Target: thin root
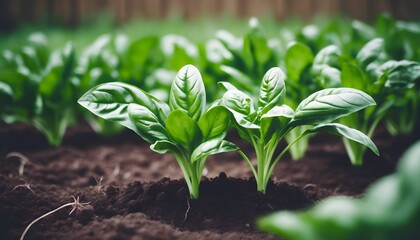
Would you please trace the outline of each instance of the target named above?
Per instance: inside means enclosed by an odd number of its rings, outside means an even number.
[[[76,199],[74,196],[71,196],[73,200],[73,202],[67,203],[49,212],[48,212],[34,220],[28,225],[22,234],[20,238],[20,240],[23,240],[30,227],[38,221],[60,210],[67,207],[72,207],[72,209],[69,214],[70,216],[73,212],[78,211],[84,209],[84,206],[88,205],[90,203],[80,203],[79,195]]]
[[[18,171],[20,176],[22,176],[24,171],[24,166],[27,164],[32,164],[28,157],[18,152],[10,152],[10,153],[6,155],[6,159],[15,158],[17,158],[20,162],[19,170]]]
[[[187,198],[187,206],[188,206],[184,216],[184,219],[182,223],[181,222],[181,226],[184,224],[188,217],[188,214],[191,208],[190,203],[188,197]]]
[[[31,192],[35,194],[35,193],[31,187],[30,184],[30,182],[28,183],[24,181],[24,183],[22,184],[20,184],[16,186],[12,189],[12,192],[18,188],[26,188],[31,191]]]

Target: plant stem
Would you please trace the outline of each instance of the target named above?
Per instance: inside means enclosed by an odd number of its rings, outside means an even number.
[[[248,164],[250,167],[255,178],[257,182],[258,185],[258,175],[251,161],[250,160],[242,150],[238,150],[239,153]]]
[[[302,134],[285,147],[282,151],[271,164],[271,165],[268,172],[266,174],[267,176],[264,182],[265,189],[268,182],[269,178],[274,170],[275,167],[278,163],[282,157],[290,148],[290,147],[306,135],[304,135]]]

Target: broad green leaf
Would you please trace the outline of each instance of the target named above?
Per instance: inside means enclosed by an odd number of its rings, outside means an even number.
[[[257,67],[257,65],[263,65],[268,62],[268,61],[272,55],[272,51],[268,45],[268,40],[264,35],[261,28],[257,18],[251,18],[249,23],[251,30],[248,34],[244,36],[243,41],[243,50],[245,61],[251,60],[256,61],[246,66],[250,67]]]
[[[341,75],[342,73],[337,68],[327,66],[322,69],[320,74],[321,80],[321,85],[327,88],[334,88],[339,87],[342,85],[341,82]]]
[[[370,138],[363,133],[357,130],[338,123],[331,123],[327,124],[324,124],[318,125],[313,128],[308,130],[304,133],[303,132],[304,135],[314,133],[321,132],[325,132],[343,137],[344,137],[368,147],[377,155],[379,155],[379,152],[376,146]]]
[[[206,60],[207,60],[212,63],[218,65],[222,64],[225,60],[231,61],[233,58],[233,54],[227,50],[225,46],[218,40],[214,39],[209,39],[205,44],[205,48]]]
[[[186,65],[180,69],[177,75],[172,84],[171,90],[169,98],[169,106],[172,111],[176,110],[180,110],[184,112],[189,116],[195,121],[198,121],[202,114],[205,108],[206,100],[206,95],[201,75],[197,68],[192,65]]]
[[[307,67],[313,62],[314,56],[311,49],[306,45],[302,43],[296,42],[292,42],[288,47],[286,51],[285,59],[285,63],[287,71],[288,78],[295,80],[299,80],[302,73],[305,69]]]
[[[155,141],[169,139],[165,128],[162,124],[157,116],[147,108],[141,105],[132,103],[128,105],[128,113],[129,117],[133,123],[136,128],[135,132],[139,134],[143,139],[150,143],[154,143]]]
[[[226,132],[229,125],[230,118],[229,117],[229,113],[227,109],[221,106],[216,106],[206,111],[200,119],[199,118],[198,124],[200,128],[203,135],[203,139],[208,140],[216,137],[220,138],[220,137],[224,138]]]
[[[395,63],[388,73],[388,79],[385,84],[386,87],[397,88],[410,88],[414,86],[416,84],[415,81],[420,79],[420,63],[411,61],[403,60]]]
[[[252,123],[252,119],[250,119],[255,113],[255,111],[252,99],[247,95],[239,90],[228,90],[224,95],[222,99],[222,104],[231,112],[236,122],[241,126],[245,128],[251,128],[258,129],[259,127]]]
[[[0,82],[0,100],[2,105],[4,105],[1,107],[5,107],[6,105],[11,103],[13,98],[13,91],[11,87],[7,84],[3,82]]]
[[[194,162],[207,157],[214,154],[233,151],[237,151],[238,149],[234,144],[228,141],[217,139],[212,139],[201,144],[194,150],[191,156],[191,160],[194,164]]]
[[[261,109],[263,113],[268,112],[272,107],[283,104],[285,97],[286,93],[285,80],[286,76],[280,68],[274,67],[267,71],[262,80],[261,84],[259,97],[258,102],[259,109]]]
[[[307,222],[305,222],[301,216],[295,213],[283,211],[283,212],[274,213],[270,215],[266,216],[262,218],[257,221],[258,228],[263,231],[271,233],[284,238],[296,240],[306,240],[313,239],[313,233],[310,227]]]
[[[333,67],[337,67],[339,64],[339,60],[341,55],[341,51],[337,46],[333,45],[328,45],[330,46],[325,47],[318,52],[315,57],[313,63],[312,70],[315,74],[319,74],[326,66]]]
[[[295,114],[295,113],[289,106],[283,104],[283,105],[274,107],[269,111],[260,117],[263,118],[261,119],[266,118],[280,117],[293,118]]]
[[[226,91],[231,90],[237,90],[237,88],[235,86],[228,82],[219,82],[217,83],[218,85],[221,89]]]
[[[153,144],[150,146],[151,150],[152,150],[160,154],[171,153],[179,153],[180,151],[177,146],[173,143],[167,140],[160,140],[158,141],[157,141]]]
[[[333,88],[329,89],[325,89],[312,94],[301,102],[295,111],[295,115],[291,123],[293,126],[304,125],[315,125],[323,123],[328,123],[342,117],[365,108],[376,104],[372,97],[361,91],[349,88]]]
[[[355,235],[351,230],[356,227],[360,209],[359,207],[360,203],[356,200],[346,197],[331,197],[319,203],[309,211],[305,212],[299,212],[295,213],[288,211],[282,211],[270,215],[259,220],[258,225],[260,229],[288,239],[299,240],[312,240],[337,239],[346,240],[355,239]]]
[[[286,105],[281,105],[283,106],[276,106],[269,111],[265,114],[261,116],[261,122],[260,124],[261,128],[261,132],[265,142],[267,142],[276,134],[282,131],[282,130],[286,130],[285,127],[290,121],[293,117],[294,116],[294,112],[290,107]]]
[[[168,106],[154,97],[131,85],[123,83],[113,82],[99,85],[86,92],[78,101],[78,103],[96,115],[107,120],[118,123],[136,132],[136,127],[130,119],[128,113],[127,109],[130,103],[135,103],[145,107],[151,111],[155,115],[162,119],[164,118],[168,111]]]
[[[248,75],[232,67],[224,65],[220,66],[220,69],[226,73],[231,77],[231,81],[235,84],[233,85],[239,86],[243,89],[250,92],[253,92],[254,90],[255,83],[252,80]],[[227,87],[227,85],[224,85],[224,87]]]
[[[126,55],[127,59],[129,62],[131,67],[141,66],[143,67],[148,64],[148,59],[150,59],[151,55],[156,53],[159,50],[160,46],[160,40],[158,37],[154,36],[148,36],[141,38],[131,43],[128,47]]]
[[[379,38],[375,38],[367,43],[359,52],[356,57],[360,65],[361,69],[365,69],[370,63],[376,60],[385,49],[385,44],[383,39]]]
[[[420,143],[419,141],[414,144],[405,152],[401,158],[400,162],[399,169],[398,171],[402,173],[401,175],[403,184],[417,190],[417,196],[419,200],[420,198],[420,191],[418,188],[418,184],[420,180],[420,160],[419,162],[418,158],[420,155]]]
[[[235,89],[234,90],[230,90],[225,93],[222,99],[225,106],[237,112],[245,115],[249,115],[255,112],[252,99],[246,94],[239,90]]]
[[[241,45],[239,40],[230,32],[226,30],[218,30],[215,35],[216,35],[217,40],[221,42],[229,51],[231,51],[235,49],[239,49]]]
[[[341,74],[341,78],[342,86],[345,87],[352,88],[364,91],[366,90],[368,85],[369,85],[369,81],[358,67],[354,65],[349,63],[345,63],[342,68]]]
[[[180,144],[188,149],[192,149],[192,148],[200,143],[202,139],[202,135],[199,127],[196,122],[183,111],[181,110],[173,110],[169,115],[166,121],[165,126],[168,133],[171,138],[176,142]]]

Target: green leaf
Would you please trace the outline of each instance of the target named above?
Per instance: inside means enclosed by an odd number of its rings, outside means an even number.
[[[272,51],[268,45],[268,40],[263,34],[263,32],[256,18],[251,18],[249,22],[250,23],[251,31],[243,37],[243,50],[245,61],[255,59],[253,64],[246,65],[251,68],[253,67],[257,67],[255,64],[263,65],[268,62],[272,55]]]
[[[205,112],[201,118],[199,119],[198,124],[200,128],[203,135],[203,139],[207,140],[218,137],[224,138],[230,121],[229,115],[229,111],[225,108],[221,106],[217,106],[212,108]]]
[[[145,107],[156,116],[163,120],[169,110],[167,105],[154,97],[131,85],[123,83],[113,82],[99,85],[86,92],[78,101],[78,103],[96,115],[107,120],[118,123],[136,132],[137,128],[133,123],[129,117],[127,109],[130,103],[135,103]]]
[[[416,84],[415,81],[420,79],[420,63],[411,61],[403,60],[401,61],[395,62],[395,65],[389,70],[388,74],[388,78],[385,84],[385,87],[396,88],[410,88],[414,86]]]
[[[13,91],[11,87],[7,84],[3,82],[0,82],[0,99],[2,106],[3,104],[2,108],[7,106],[7,104],[11,104],[11,103],[13,99]],[[0,112],[2,110],[1,108]]]
[[[398,170],[401,173],[402,183],[409,187],[417,192],[416,196],[420,199],[420,191],[417,187],[420,180],[420,162],[418,157],[420,156],[420,141],[418,141],[410,147],[403,155],[401,158],[400,163]]]
[[[260,118],[266,118],[280,117],[293,118],[295,114],[295,113],[289,106],[282,104],[284,105],[278,106],[276,106],[269,111]]]
[[[312,70],[315,74],[319,74],[324,68],[328,66],[331,67],[337,67],[339,64],[340,57],[341,55],[341,51],[337,46],[333,45],[328,45],[330,46],[325,47],[318,52],[315,57],[313,63]]]
[[[234,85],[239,86],[243,89],[250,92],[253,92],[255,84],[249,76],[235,68],[229,66],[223,65],[219,67],[221,68],[221,70],[228,74],[231,78],[231,82],[232,81]],[[228,86],[224,84],[223,87],[224,87]]]
[[[311,230],[308,226],[306,222],[303,221],[299,215],[293,213],[287,212],[281,212],[279,213],[275,213],[260,219],[257,222],[258,227],[260,230],[274,234],[278,236],[284,237],[288,239],[300,240],[309,239],[313,239],[313,234]]]
[[[222,99],[222,103],[232,114],[236,122],[241,126],[245,128],[252,128],[257,129],[260,127],[254,124],[250,118],[255,112],[255,111],[252,99],[247,95],[239,90],[228,90],[224,95]]]
[[[193,147],[199,144],[202,139],[202,135],[199,127],[196,122],[183,111],[181,110],[173,110],[169,115],[166,121],[165,126],[168,133],[171,138],[176,142],[180,144],[188,149],[193,149]]]
[[[157,53],[160,49],[160,41],[159,37],[155,36],[146,36],[135,41],[130,44],[127,50],[126,55],[127,60],[132,68],[136,68],[138,66],[143,66],[141,67],[147,66],[149,60],[151,56],[156,55]]]
[[[358,67],[354,65],[349,63],[345,63],[342,68],[341,77],[342,86],[345,87],[352,88],[364,91],[366,90],[369,83],[369,80],[365,77],[363,73]]]
[[[361,68],[361,69],[365,69],[370,63],[376,60],[385,49],[385,44],[383,39],[379,38],[375,38],[364,45],[357,55],[356,58],[358,61]]]
[[[158,141],[157,141],[153,144],[150,146],[151,150],[152,150],[160,154],[171,153],[179,153],[180,151],[177,146],[173,143],[167,140],[160,140]]]
[[[194,150],[191,156],[191,160],[194,164],[194,162],[212,155],[220,153],[233,151],[237,151],[238,149],[234,144],[228,141],[217,139],[212,139],[201,144]]]
[[[291,123],[293,126],[304,125],[314,125],[331,122],[341,117],[345,116],[362,109],[376,104],[372,97],[361,91],[349,88],[333,88],[329,89],[325,89],[312,94],[301,102],[295,111],[295,115]]]
[[[274,67],[267,71],[262,80],[258,102],[259,109],[261,109],[262,113],[268,112],[272,107],[283,104],[285,97],[286,93],[285,80],[286,76],[280,68]]]
[[[237,88],[235,86],[228,82],[219,82],[217,83],[220,88],[225,91],[232,90],[237,90]]]
[[[286,129],[285,128],[285,127],[290,121],[293,117],[294,116],[294,112],[290,107],[286,105],[281,105],[283,106],[276,106],[269,111],[265,114],[261,116],[261,122],[260,124],[261,128],[261,132],[265,142],[267,142],[274,136],[278,133]]]
[[[340,197],[332,197],[317,204],[311,211],[294,213],[287,211],[283,211],[275,213],[261,219],[257,222],[260,229],[288,239],[299,240],[305,240],[309,239],[313,240],[336,239],[340,239],[344,240],[351,239],[355,239],[355,237],[351,231],[346,231],[355,227],[357,223],[357,217],[359,213],[359,202],[348,197]]]
[[[292,42],[288,47],[286,51],[285,59],[285,63],[287,71],[288,78],[295,80],[299,80],[302,73],[314,60],[314,56],[311,49],[306,45],[302,43],[296,42]]]
[[[342,85],[341,82],[341,77],[342,73],[337,68],[327,66],[323,68],[320,74],[321,80],[321,85],[328,88],[334,88],[339,87]]]
[[[168,139],[168,136],[166,130],[162,124],[157,116],[147,108],[141,105],[132,103],[128,107],[128,113],[129,117],[132,121],[136,128],[135,132],[139,134],[143,139],[150,143],[152,143],[158,140],[163,140]]]
[[[201,116],[205,108],[206,100],[206,95],[201,75],[197,68],[192,65],[186,65],[180,69],[174,81],[173,81],[169,98],[169,106],[172,111],[176,110],[180,110],[184,112],[189,116],[196,122]]]
[[[303,133],[304,135],[314,133],[321,132],[325,132],[331,134],[337,135],[351,140],[361,144],[368,147],[377,155],[379,155],[379,152],[376,146],[370,138],[363,133],[357,130],[338,123],[330,123],[328,124],[324,124],[318,125],[313,128],[308,130]]]

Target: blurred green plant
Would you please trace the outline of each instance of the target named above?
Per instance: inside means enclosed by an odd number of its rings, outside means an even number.
[[[417,142],[405,152],[401,159],[396,173],[378,180],[367,190],[362,199],[356,199],[340,196],[327,198],[310,209],[302,212],[281,211],[259,219],[257,224],[260,229],[291,240],[337,240],[356,239],[389,240],[403,239],[412,240],[418,239],[420,235],[418,224],[420,220],[420,189],[417,185],[420,181],[420,142]]]

